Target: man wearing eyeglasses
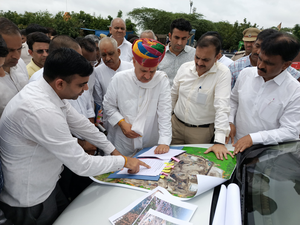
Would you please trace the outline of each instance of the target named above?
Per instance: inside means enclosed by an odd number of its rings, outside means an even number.
[[[9,52],[5,59],[5,63],[3,64],[3,68],[5,72],[5,76],[0,77],[0,118],[3,111],[9,101],[28,83],[28,75],[24,61],[20,59],[22,46],[22,40],[21,36],[20,31],[16,25],[8,19],[4,18],[0,18],[0,33],[7,45]]]
[[[50,38],[45,34],[41,32],[33,32],[27,36],[27,44],[29,49],[28,52],[32,57],[32,58],[30,62],[26,67],[28,72],[29,78],[36,72],[45,66],[44,65],[44,64],[48,55],[49,49]]]
[[[113,38],[117,41],[118,45],[118,49],[119,48],[121,52],[120,59],[124,61],[128,61],[128,62],[132,61],[132,57],[133,57],[131,48],[132,46],[132,44],[125,39],[126,33],[126,25],[123,19],[119,18],[116,18],[111,21],[111,24],[109,28],[109,32],[112,34],[112,38]]]

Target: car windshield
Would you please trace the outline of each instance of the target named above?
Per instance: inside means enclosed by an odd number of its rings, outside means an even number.
[[[264,151],[256,156],[245,161],[243,173],[244,179],[243,183],[244,195],[243,199],[245,203],[244,212],[244,224],[252,225],[257,224],[262,225],[266,224],[271,225],[291,225],[300,224],[300,149],[300,141],[296,142],[286,143],[275,146],[264,146]]]

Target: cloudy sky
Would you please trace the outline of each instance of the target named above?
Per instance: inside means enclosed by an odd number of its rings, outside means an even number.
[[[193,5],[196,9],[196,12],[204,15],[204,19],[210,20],[214,22],[223,21],[228,21],[233,24],[235,21],[242,22],[245,17],[252,24],[256,23],[261,28],[267,28],[278,25],[282,21],[282,27],[294,27],[295,24],[300,23],[299,14],[300,4],[300,0],[226,0],[193,0]],[[123,19],[126,19],[128,12],[135,8],[148,7],[173,12],[179,12],[190,13],[190,0],[116,0],[33,0],[0,0],[0,10],[6,11],[10,10],[19,12],[18,13],[42,11],[48,10],[50,13],[55,14],[59,11],[79,12],[81,10],[96,16],[100,15],[105,18],[109,15],[116,17],[119,10],[123,10]]]

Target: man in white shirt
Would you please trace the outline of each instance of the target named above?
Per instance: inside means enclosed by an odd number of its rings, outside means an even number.
[[[150,39],[140,39],[135,42],[132,49],[134,57],[133,60],[134,68],[119,72],[113,77],[109,86],[103,102],[104,110],[107,116],[108,121],[112,127],[108,132],[108,138],[120,151],[124,155],[134,155],[137,151],[147,147],[158,145],[155,151],[157,153],[163,153],[168,152],[172,136],[171,129],[171,100],[169,82],[168,78],[165,72],[157,71],[157,66],[164,56],[165,52],[165,46],[157,41]]]
[[[5,76],[0,77],[0,118],[4,109],[8,103],[28,82],[28,75],[25,64],[22,59],[20,59],[21,52],[22,46],[22,40],[20,32],[18,28],[14,23],[9,20],[5,18],[0,18],[0,33],[5,41],[8,49],[9,53],[6,57],[3,66],[5,72]]]
[[[230,129],[228,119],[230,109],[229,105],[230,93],[230,87],[231,75],[229,69],[224,65],[217,61],[220,55],[221,44],[218,38],[214,36],[208,36],[202,35],[198,41],[195,56],[195,60],[184,64],[180,67],[175,78],[171,92],[172,102],[172,108],[174,112],[172,119],[172,144],[191,144],[210,143],[215,134],[214,145],[207,150],[206,153],[213,151],[218,159],[223,160],[224,156],[227,160],[227,154],[232,155],[225,146],[225,138],[229,135]]]
[[[265,38],[261,44],[261,49],[258,56],[257,67],[253,67],[242,70],[232,91],[230,105],[231,103],[231,109],[229,122],[231,127],[230,137],[233,143],[234,136],[237,141],[233,146],[235,147],[234,154],[241,152],[254,144],[277,144],[280,142],[295,140],[299,138],[300,120],[300,84],[286,69],[291,65],[292,61],[297,55],[300,49],[300,44],[287,34],[277,32]]]
[[[190,22],[182,18],[172,21],[170,27],[170,31],[168,35],[170,42],[166,48],[166,53],[163,61],[159,64],[158,69],[159,70],[166,72],[169,78],[171,87],[172,87],[174,78],[177,72],[181,65],[185,63],[193,60],[195,53],[195,48],[190,46],[186,45],[188,40],[190,36],[190,33],[192,29]]]
[[[132,57],[133,57],[131,48],[132,46],[132,44],[128,41],[125,39],[126,33],[126,25],[124,20],[120,18],[116,18],[112,20],[109,28],[109,32],[110,32],[112,36],[111,37],[115,39],[117,41],[118,45],[118,47],[121,51],[120,59],[124,61],[128,61],[128,62],[132,61]]]
[[[90,121],[76,111],[65,99],[75,99],[88,89],[87,84],[89,77],[93,70],[89,62],[82,56],[72,49],[60,48],[50,53],[45,63],[43,78],[28,85],[9,102],[0,121],[0,133],[1,159],[3,163],[3,171],[5,182],[3,191],[0,196],[0,207],[7,218],[14,224],[52,224],[59,214],[67,204],[64,198],[57,183],[64,165],[77,174],[83,176],[92,176],[121,169],[124,165],[134,173],[138,171],[140,165],[148,166],[139,160],[122,156],[106,138]],[[83,137],[96,146],[104,150],[108,156],[103,157],[87,155],[77,142],[77,139],[72,137],[71,132]]]
[[[97,104],[102,107],[103,100],[106,93],[111,80],[116,73],[125,70],[133,68],[133,63],[131,62],[124,61],[119,58],[120,54],[120,49],[118,49],[116,40],[109,37],[105,37],[101,39],[99,45],[100,51],[100,55],[104,64],[98,66],[95,70],[96,77],[94,91],[94,99]],[[103,122],[106,129],[108,130],[108,125],[107,123],[105,111],[103,111]]]
[[[232,60],[221,53],[221,49],[220,52],[218,62],[219,62],[223,64],[228,67],[233,61]],[[216,37],[220,40],[221,44],[222,47],[222,38],[220,34],[216,31],[209,31],[205,33],[204,36],[214,36]]]

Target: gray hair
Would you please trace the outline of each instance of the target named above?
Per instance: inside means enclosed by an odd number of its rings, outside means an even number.
[[[89,39],[97,43],[98,44],[100,40],[101,39],[97,36],[93,34],[88,34],[90,35],[87,35],[83,38],[88,39]]]
[[[144,31],[140,34],[140,38],[143,38],[141,37],[143,34],[150,33],[151,34],[153,38],[151,38],[155,40],[156,38],[156,37],[153,31],[151,30],[146,30]]]
[[[99,46],[100,49],[100,45],[103,41],[103,44],[105,42],[109,42],[113,45],[115,49],[118,49],[118,45],[117,41],[113,38],[109,37],[105,37],[101,39],[98,46]]]
[[[126,29],[126,25],[125,21],[121,18],[117,17],[118,18],[114,18],[111,22],[110,26],[108,27],[112,27],[113,22],[118,19],[119,19],[123,22],[125,26],[125,31]]]

